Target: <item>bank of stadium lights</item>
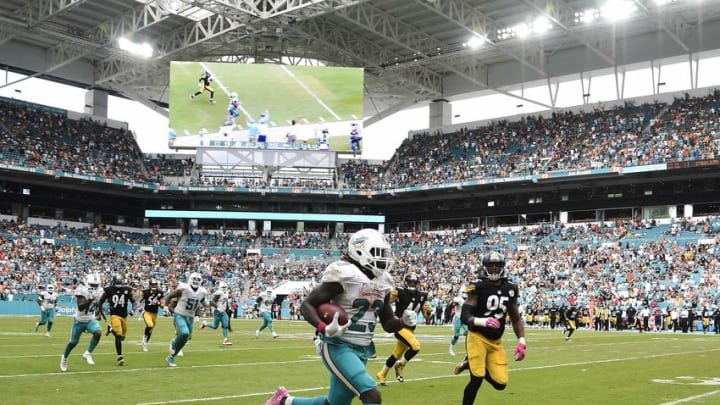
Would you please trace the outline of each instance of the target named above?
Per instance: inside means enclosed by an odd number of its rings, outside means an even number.
[[[626,19],[636,12],[638,8],[636,3],[631,0],[608,0],[598,8],[590,8],[583,10],[574,12],[574,22],[577,24],[590,24],[601,18],[614,22],[620,21]],[[668,2],[673,2],[676,0],[665,0]]]
[[[118,38],[118,45],[120,49],[124,50],[133,55],[138,56],[144,58],[149,58],[153,56],[154,51],[152,46],[148,42],[138,43],[134,42],[124,37]]]
[[[478,48],[479,47],[485,42],[485,38],[481,36],[472,36],[467,42],[463,43],[463,47],[469,47],[472,49]]]
[[[524,39],[534,35],[539,36],[552,29],[552,24],[546,17],[541,16],[528,23],[521,23],[511,26],[504,27],[496,31],[496,40],[499,41],[507,40],[515,38]]]
[[[628,0],[609,0],[600,7],[600,15],[605,18],[611,21],[619,21],[627,18],[637,11],[637,5],[634,1]]]
[[[582,11],[576,11],[574,14],[574,22],[579,24],[580,23],[590,24],[591,23],[600,17],[600,9],[587,9]]]

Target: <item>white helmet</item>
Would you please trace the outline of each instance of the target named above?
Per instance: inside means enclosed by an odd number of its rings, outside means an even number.
[[[100,286],[101,282],[99,273],[90,273],[86,275],[85,282],[86,287],[92,291],[93,291],[97,290]]]
[[[55,286],[52,284],[48,284],[46,287],[46,291],[49,293],[54,293],[55,289]]]
[[[220,282],[218,285],[219,292],[220,291],[226,293],[229,291],[229,288],[227,283],[225,282]]]
[[[199,273],[195,272],[194,272],[192,273],[191,273],[188,279],[189,283],[193,289],[196,289],[200,287],[202,283],[202,277]]]
[[[366,228],[355,233],[349,238],[348,245],[348,255],[362,267],[371,272],[377,277],[390,270],[394,264],[394,261],[390,245],[382,234],[375,229]]]

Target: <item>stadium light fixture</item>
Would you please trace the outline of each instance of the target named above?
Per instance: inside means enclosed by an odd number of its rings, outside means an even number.
[[[595,8],[591,8],[582,11],[578,11],[574,13],[574,23],[582,23],[589,24],[600,17],[600,10]]]
[[[472,36],[465,44],[465,45],[473,49],[475,49],[481,46],[485,41],[484,37],[478,36]]]
[[[528,37],[532,31],[531,27],[530,27],[525,23],[519,23],[511,28],[512,30],[518,38],[523,39]]]
[[[636,11],[637,11],[637,5],[633,1],[625,0],[608,0],[604,5],[600,7],[600,15],[613,22],[620,21],[626,19]]]
[[[543,16],[539,16],[533,21],[532,26],[532,32],[537,35],[541,35],[548,31],[552,28],[552,24],[547,18]]]
[[[131,54],[145,58],[149,58],[153,56],[154,51],[152,46],[148,42],[138,43],[134,42],[124,37],[118,38],[118,44],[119,48],[126,51]]]

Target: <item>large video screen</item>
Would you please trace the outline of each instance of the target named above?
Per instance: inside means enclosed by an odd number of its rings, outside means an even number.
[[[243,64],[175,61],[171,63],[170,76],[169,147],[174,148],[188,148],[221,144],[244,146],[319,149],[326,149],[341,152],[360,152],[363,110],[363,68],[295,66],[271,64]]]

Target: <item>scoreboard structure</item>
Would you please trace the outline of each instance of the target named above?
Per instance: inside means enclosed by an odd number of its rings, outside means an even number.
[[[270,182],[271,179],[293,181],[307,180],[312,181],[332,181],[336,180],[337,162],[337,153],[329,150],[307,149],[291,147],[283,147],[277,144],[263,145],[249,143],[229,144],[221,144],[206,146],[201,146],[196,149],[196,161],[199,167],[199,174],[207,179],[220,179],[247,178]]]

